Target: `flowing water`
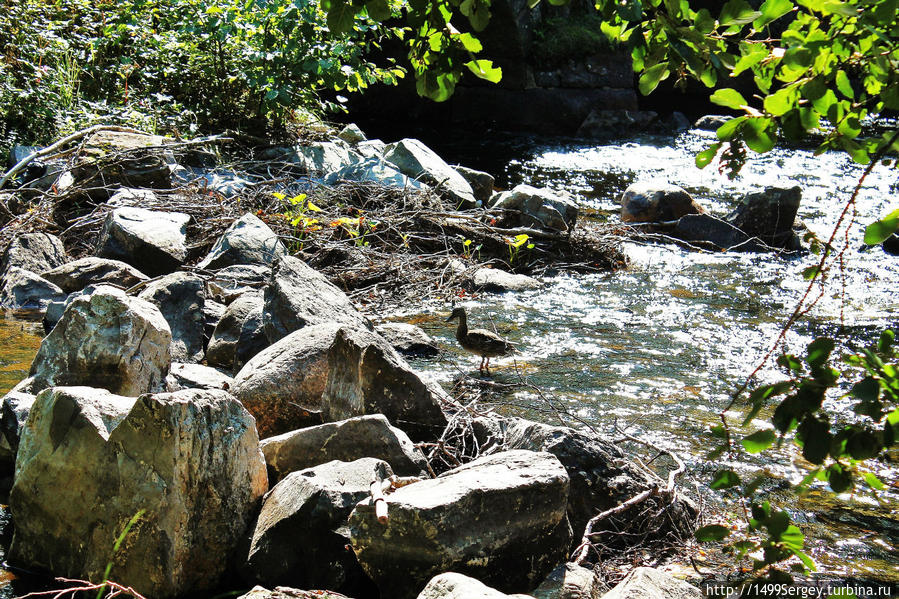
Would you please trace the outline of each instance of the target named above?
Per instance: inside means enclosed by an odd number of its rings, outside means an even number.
[[[492,381],[514,383],[526,377],[567,412],[601,430],[611,430],[614,422],[683,456],[688,465],[687,483],[696,493],[711,494],[705,486],[713,470],[725,463],[742,473],[762,468],[770,472],[772,489],[808,534],[809,551],[825,573],[899,582],[899,470],[896,459],[878,464],[877,476],[895,486],[880,495],[881,505],[863,494],[833,498],[818,489],[798,499],[778,490],[804,476],[804,464],[789,448],[735,461],[708,464],[703,456],[713,443],[708,431],[736,387],[762,358],[806,287],[800,273],[815,260],[810,256],[786,258],[773,255],[689,252],[673,246],[626,243],[630,266],[621,272],[586,275],[563,274],[547,279],[539,291],[502,295],[484,294],[461,301],[477,325],[492,323],[521,349],[515,358],[496,359]],[[803,195],[800,216],[811,231],[826,239],[862,170],[840,154],[813,155],[804,149],[777,150],[752,160],[734,182],[711,168],[696,170],[692,156],[713,140],[713,134],[693,130],[675,137],[647,137],[597,145],[575,140],[543,140],[491,136],[491,140],[429,141],[446,158],[498,174],[498,185],[509,187],[521,182],[572,192],[590,218],[616,219],[618,195],[631,183],[655,177],[686,188],[710,213],[727,214],[742,194],[769,186],[801,186]],[[798,352],[816,336],[836,334],[843,327],[858,344],[870,343],[882,327],[899,325],[899,258],[887,256],[877,247],[863,253],[859,226],[849,233],[844,270],[833,270],[818,304],[786,337],[787,346]],[[476,376],[477,359],[456,348],[451,326],[444,323],[449,306],[424,304],[390,317],[417,323],[433,335],[448,349],[440,358],[415,364],[449,386],[463,373]],[[0,392],[23,376],[37,345],[31,329],[14,322],[0,327]],[[895,170],[875,169],[859,195],[857,220],[863,224],[888,211],[897,191]],[[530,417],[549,419],[545,401],[529,388],[517,387],[506,398]],[[763,380],[776,380],[778,372],[769,366],[760,375]]]

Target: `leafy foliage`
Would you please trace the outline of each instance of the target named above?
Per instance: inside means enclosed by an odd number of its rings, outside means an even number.
[[[611,37],[603,31],[604,20],[597,14],[586,14],[571,18],[551,18],[544,21],[536,31],[532,52],[533,59],[539,68],[552,68],[560,66],[568,59],[606,53],[619,48],[618,38]]]

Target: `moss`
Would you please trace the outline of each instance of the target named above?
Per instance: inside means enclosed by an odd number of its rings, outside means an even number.
[[[569,17],[559,17],[547,19],[535,32],[535,39],[531,54],[535,65],[539,68],[548,69],[560,66],[570,59],[611,52],[619,48],[619,42],[608,37],[601,29],[602,18],[594,13]]]

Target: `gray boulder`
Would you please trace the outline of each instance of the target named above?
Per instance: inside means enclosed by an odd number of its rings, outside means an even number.
[[[17,458],[15,482],[10,495],[10,510],[17,525],[8,556],[11,563],[64,576],[98,581],[103,579],[114,541],[128,521],[143,511],[112,563],[109,578],[151,597],[177,597],[215,588],[248,527],[252,512],[267,489],[266,473],[252,417],[227,392],[193,390],[129,398],[86,387],[55,387],[38,394],[24,429]]]
[[[26,391],[14,389],[4,396],[0,405],[0,476],[4,476],[12,473],[14,466],[22,431],[36,396]]]
[[[558,565],[543,582],[531,593],[537,599],[600,599],[609,589],[597,577],[593,570],[578,565],[574,563],[567,563]]]
[[[761,192],[748,193],[737,207],[725,220],[751,237],[756,237],[769,246],[794,251],[800,249],[800,242],[794,231],[797,213],[801,199],[801,188],[797,186],[790,188],[778,188],[770,187]]]
[[[476,579],[454,572],[445,572],[432,578],[416,599],[504,599],[508,598],[517,599],[533,599],[530,595],[516,594],[509,595],[487,586]]]
[[[381,323],[375,327],[376,332],[385,338],[395,350],[406,356],[423,357],[433,357],[439,354],[440,350],[433,338],[419,327],[411,324],[398,322]]]
[[[156,306],[144,300],[127,296],[123,291],[109,287],[102,287],[90,295],[75,298],[65,311],[60,321],[44,339],[31,366],[30,374],[34,379],[34,391],[57,385],[87,385],[108,390],[121,395],[134,396],[160,389],[170,366],[171,332],[167,322]]]
[[[335,185],[343,181],[366,183],[370,183],[402,190],[410,190],[419,191],[429,189],[427,185],[417,180],[410,178],[379,157],[371,157],[346,166],[332,173],[324,179],[327,185]]]
[[[381,336],[367,331],[342,327],[338,332],[330,349],[328,359],[328,380],[322,398],[322,413],[324,420],[331,422],[369,414],[383,414],[394,425],[406,432],[414,441],[429,440],[439,437],[447,424],[440,405],[450,405],[450,399],[438,384],[430,380],[423,380],[393,348]]]
[[[672,231],[673,235],[682,240],[696,244],[707,244],[718,250],[745,251],[759,252],[768,249],[759,239],[751,237],[738,228],[724,220],[708,214],[689,214],[678,219]]]
[[[343,128],[338,134],[339,138],[348,143],[354,145],[367,140],[367,138],[361,129],[354,123],[350,123]]]
[[[267,283],[271,275],[271,266],[259,265],[232,265],[218,271],[208,284],[213,296],[218,298],[223,303],[228,304],[241,295],[249,291],[260,289]]]
[[[172,392],[187,389],[222,390],[229,391],[233,388],[234,382],[233,378],[214,368],[198,364],[173,362],[166,380],[166,390]]]
[[[688,214],[702,214],[703,210],[683,188],[660,181],[649,181],[631,184],[623,193],[620,199],[621,209],[621,221],[627,223],[656,223],[674,221]]]
[[[211,299],[207,298],[203,305],[202,313],[203,317],[203,346],[205,351],[214,333],[215,328],[227,310],[227,306]]]
[[[336,322],[305,327],[290,334],[263,350],[247,362],[235,377],[233,393],[255,417],[260,437],[265,438],[307,426],[321,423],[321,399],[328,377],[328,357],[331,346],[341,325]]]
[[[365,158],[378,158],[383,160],[383,154],[387,146],[382,140],[378,139],[361,141],[355,145],[354,150]]]
[[[47,233],[34,232],[18,235],[13,238],[6,250],[0,263],[0,273],[7,271],[10,267],[17,267],[35,273],[41,273],[64,264],[67,258],[62,242],[55,236]]]
[[[187,214],[153,211],[135,207],[122,207],[114,210],[107,214],[100,237],[97,253],[100,257],[124,261],[152,277],[170,273],[178,269],[184,262],[187,256],[186,229],[191,217]]]
[[[577,205],[564,194],[546,189],[540,189],[521,183],[511,190],[496,194],[491,201],[491,209],[497,211],[501,210],[517,213],[520,224],[526,226],[536,226],[551,230],[562,232],[570,231],[575,225],[578,213]]]
[[[435,574],[451,570],[472,576],[504,592],[518,592],[533,588],[566,556],[572,533],[564,513],[568,491],[568,476],[559,461],[551,454],[523,451],[510,451],[479,459],[432,479],[405,486],[386,496],[389,523],[378,522],[372,502],[361,502],[349,517],[349,525],[353,548],[362,567],[382,591],[389,590],[392,597],[403,598],[414,597]]]
[[[289,587],[277,587],[273,590],[266,589],[258,584],[247,593],[237,598],[240,599],[351,599],[343,595],[333,591],[328,591],[326,595],[320,590],[302,590]]]
[[[345,142],[326,141],[294,146],[279,158],[295,164],[308,173],[314,175],[324,175],[332,173],[360,160],[361,156],[351,150]]]
[[[705,115],[698,118],[692,126],[696,129],[711,131],[715,131],[734,117],[722,115]]]
[[[335,322],[365,329],[371,329],[372,325],[364,316],[357,311],[348,297],[321,274],[311,268],[303,261],[295,257],[285,256],[274,265],[270,284],[264,290],[263,320],[265,333],[269,341],[273,343],[293,332],[307,326]]]
[[[302,588],[331,589],[351,594],[368,590],[372,584],[352,554],[345,549],[350,540],[345,524],[355,505],[369,496],[372,482],[384,480],[393,474],[388,464],[373,458],[364,458],[351,462],[333,461],[311,468],[291,473],[277,484],[266,496],[252,536],[248,556],[243,569],[245,578],[266,586],[287,585]]]
[[[610,591],[603,596],[604,599],[699,599],[704,596],[700,589],[656,569],[645,567],[637,567]]]
[[[449,198],[457,208],[472,208],[476,206],[476,200],[471,185],[457,172],[434,152],[419,140],[407,138],[387,146],[384,151],[384,159],[393,164],[400,172],[409,177],[434,187]]]
[[[427,468],[424,456],[403,431],[390,425],[386,417],[380,414],[374,414],[297,430],[261,440],[261,448],[265,457],[272,483],[279,481],[292,472],[319,465],[334,460],[349,462],[365,457],[377,458],[389,464],[396,474],[402,476],[422,476]]]
[[[72,293],[80,291],[89,285],[107,284],[127,289],[148,280],[147,276],[130,265],[120,261],[94,257],[88,257],[70,262],[42,273],[43,277],[58,286],[66,293]]]
[[[206,257],[198,264],[198,268],[213,270],[239,264],[271,265],[276,259],[287,254],[287,250],[273,231],[255,215],[248,213],[235,221],[215,244]]]
[[[205,319],[203,312],[205,301],[205,280],[198,275],[184,272],[175,272],[150,282],[141,292],[138,297],[157,306],[167,322],[172,333],[171,354],[172,360],[180,362],[200,362],[204,355],[204,343]]]
[[[269,345],[263,326],[263,298],[261,292],[245,293],[230,303],[216,325],[207,347],[206,358],[209,365],[223,368],[236,374],[250,359]]]
[[[469,184],[472,188],[474,197],[482,206],[486,206],[494,192],[494,188],[495,178],[488,173],[472,169],[459,165],[453,167]]]
[[[474,287],[480,290],[490,292],[511,292],[531,290],[536,289],[542,286],[541,282],[533,278],[526,275],[510,273],[501,269],[491,268],[479,268],[473,274],[471,280]]]
[[[6,270],[0,278],[0,308],[19,310],[45,310],[51,302],[65,300],[66,294],[58,286],[30,271],[14,266]]]

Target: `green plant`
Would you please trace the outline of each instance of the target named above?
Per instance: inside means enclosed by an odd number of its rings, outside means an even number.
[[[505,240],[509,248],[510,256],[510,265],[514,265],[517,259],[522,246],[524,246],[529,250],[536,246],[532,243],[528,243],[529,237],[527,234],[519,234],[514,237],[508,238]]]
[[[120,534],[116,539],[113,545],[112,553],[110,559],[105,568],[104,575],[97,592],[96,599],[102,599],[109,583],[109,576],[114,565],[114,561],[115,555],[119,550],[125,539],[134,525],[144,516],[145,510],[141,509],[128,521]]]
[[[608,36],[603,29],[604,20],[598,14],[580,14],[563,18],[559,17],[546,19],[535,32],[531,55],[536,65],[540,68],[549,69],[561,66],[570,59],[581,60],[592,55],[602,54],[619,49],[620,45],[616,37]]]
[[[470,239],[465,239],[463,242],[463,257],[467,260],[471,260],[476,252],[479,261],[480,259],[480,252],[482,248],[483,244],[479,244],[473,248],[471,247],[474,242]]]

